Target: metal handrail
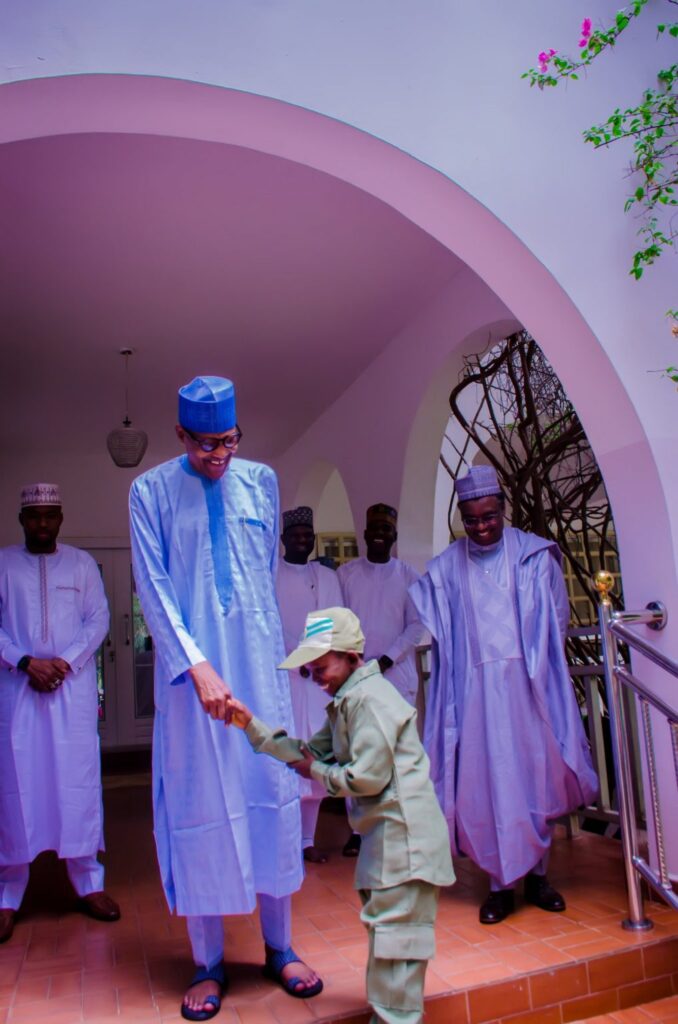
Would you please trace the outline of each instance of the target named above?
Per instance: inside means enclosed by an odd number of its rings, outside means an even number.
[[[678,710],[656,696],[638,679],[620,663],[617,640],[621,639],[672,676],[678,678],[678,664],[628,628],[628,624],[643,624],[654,630],[664,629],[667,619],[666,609],[657,601],[641,611],[613,611],[610,596],[614,580],[609,572],[598,572],[593,580],[601,598],[599,609],[603,657],[620,816],[621,836],[628,897],[629,915],[622,923],[623,928],[642,932],[653,927],[651,920],[645,916],[640,880],[641,876],[659,896],[674,909],[678,909],[678,897],[673,890],[667,868],[650,709],[651,705],[664,716],[670,728],[677,786],[678,782]],[[652,816],[657,848],[658,874],[639,854],[636,826],[637,821],[627,726],[621,687],[625,685],[640,702],[644,733]]]

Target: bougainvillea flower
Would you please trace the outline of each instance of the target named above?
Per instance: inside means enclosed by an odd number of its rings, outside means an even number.
[[[554,49],[550,49],[547,51],[543,51],[538,54],[539,70],[542,74],[546,73],[548,69],[548,63],[552,57],[556,55],[557,51]]]

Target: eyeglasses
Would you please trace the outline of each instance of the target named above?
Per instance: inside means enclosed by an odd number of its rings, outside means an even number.
[[[502,514],[500,511],[495,513],[490,513],[480,516],[462,516],[462,521],[465,527],[475,528],[482,524],[483,525],[488,525],[499,520]]]
[[[242,439],[243,434],[239,427],[236,427],[236,432],[232,435],[216,438],[209,437],[205,438],[197,438],[188,428],[183,428],[185,432],[198,447],[203,451],[207,453],[213,452],[221,446],[230,451],[236,448]]]

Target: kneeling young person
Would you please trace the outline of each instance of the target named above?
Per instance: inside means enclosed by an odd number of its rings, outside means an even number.
[[[361,918],[368,931],[367,997],[374,1011],[373,1021],[403,1024],[416,1024],[422,1020],[424,983],[427,962],[435,953],[434,929],[439,889],[454,882],[447,827],[429,778],[429,760],[421,744],[416,725],[416,711],[381,674],[377,661],[363,662],[364,638],[358,618],[345,607],[310,612],[299,647],[279,667],[291,669],[307,665],[315,682],[328,694],[327,717],[323,727],[307,742],[289,737],[283,729],[272,729],[254,717],[247,707],[233,698],[230,702],[230,721],[244,730],[254,750],[287,762],[299,775],[322,782],[330,796],[349,797],[349,818],[352,828],[363,837],[354,880],[362,902]]]

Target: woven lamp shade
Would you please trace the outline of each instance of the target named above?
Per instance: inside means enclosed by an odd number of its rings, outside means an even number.
[[[141,461],[145,453],[148,443],[148,438],[145,432],[132,427],[130,421],[126,418],[123,427],[112,430],[107,437],[107,446],[110,454],[116,466],[123,468],[136,467]]]

